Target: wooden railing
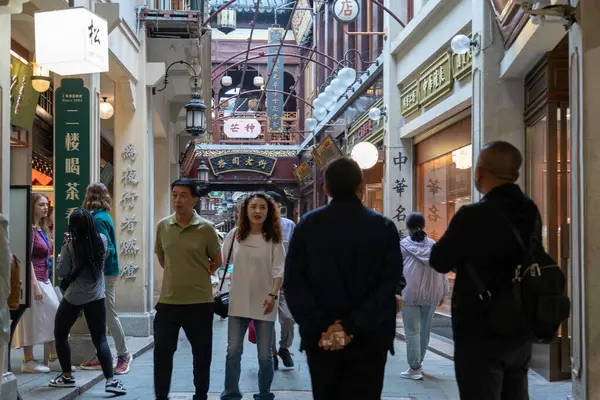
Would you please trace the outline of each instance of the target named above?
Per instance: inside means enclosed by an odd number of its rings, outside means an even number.
[[[223,127],[225,119],[235,117],[229,117],[229,113],[219,112],[213,126],[213,133],[214,143],[219,144],[274,144],[291,145],[299,143],[299,136],[297,132],[299,129],[298,116],[298,112],[285,112],[283,118],[283,131],[278,133],[268,132],[267,116],[267,112],[237,112],[235,118],[240,119],[248,118],[249,119],[256,119],[261,125],[261,131],[258,137],[254,139],[232,139],[223,134]]]

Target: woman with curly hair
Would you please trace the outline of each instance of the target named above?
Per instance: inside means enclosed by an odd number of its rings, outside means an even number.
[[[229,258],[234,265],[231,281],[228,332],[228,344],[226,361],[225,388],[221,396],[223,400],[237,400],[242,398],[239,388],[239,384],[244,337],[251,321],[255,324],[259,366],[258,381],[259,391],[253,398],[269,400],[274,399],[271,389],[274,373],[273,359],[271,352],[274,325],[277,317],[277,304],[279,291],[282,283],[285,257],[279,214],[273,199],[263,192],[249,194],[241,205],[237,228],[231,231],[226,237],[223,248],[223,259],[226,263]]]
[[[111,210],[112,200],[107,187],[99,182],[90,184],[87,188],[82,208],[86,209],[91,212],[98,230],[108,239],[108,253],[106,258],[104,271],[105,279],[105,297],[107,320],[107,324],[115,343],[117,354],[115,373],[121,375],[129,373],[133,358],[127,348],[125,333],[116,310],[116,290],[117,280],[120,273],[115,227],[109,212]],[[96,353],[92,358],[81,365],[83,370],[101,370],[101,364]]]

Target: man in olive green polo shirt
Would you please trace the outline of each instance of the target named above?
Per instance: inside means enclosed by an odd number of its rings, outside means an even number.
[[[200,194],[200,188],[196,181],[188,179],[179,179],[171,184],[172,203],[176,213],[158,222],[155,246],[155,252],[164,271],[161,295],[157,305],[154,326],[155,347],[154,352],[154,379],[156,400],[167,400],[170,388],[173,365],[173,356],[176,350],[180,328],[182,327],[192,347],[194,368],[195,400],[206,400],[209,387],[212,350],[213,297],[210,277],[221,264],[221,253],[218,235],[212,223],[200,217],[194,209]]]

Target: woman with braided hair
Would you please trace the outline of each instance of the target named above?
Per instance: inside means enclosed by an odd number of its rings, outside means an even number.
[[[69,216],[69,228],[70,238],[65,242],[57,262],[57,276],[64,280],[60,287],[66,291],[56,314],[54,332],[58,356],[63,372],[48,383],[50,387],[75,387],[76,383],[72,373],[71,356],[71,350],[68,341],[69,332],[83,309],[84,315],[106,379],[105,392],[117,395],[125,395],[126,391],[120,381],[114,379],[112,359],[106,336],[106,320],[104,266],[107,253],[107,237],[98,232],[93,216],[89,211],[82,209],[77,209]]]

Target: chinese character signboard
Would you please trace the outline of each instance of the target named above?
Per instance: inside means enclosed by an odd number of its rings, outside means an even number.
[[[453,53],[452,58],[452,64],[453,72],[455,79],[460,80],[467,76],[471,73],[472,61],[472,52],[470,48],[467,53],[463,54],[459,54]]]
[[[297,8],[292,18],[292,27],[297,44],[301,44],[304,40],[307,35],[310,31],[312,26],[312,12],[308,9],[312,9],[311,5],[308,0],[297,0]]]
[[[273,173],[277,160],[276,158],[269,157],[254,153],[230,153],[210,158],[209,161],[210,166],[214,175],[233,172],[256,172],[270,177]]]
[[[226,136],[230,138],[234,138],[255,139],[260,135],[261,131],[261,126],[259,122],[255,119],[239,119],[229,118],[224,121],[223,132]]]
[[[416,80],[411,83],[407,85],[401,93],[401,116],[406,117],[414,112],[419,109],[419,88],[418,81]],[[439,75],[438,80],[439,82]]]
[[[305,161],[293,171],[294,175],[299,183],[301,184],[306,182],[307,181],[312,178],[312,168],[308,165],[309,164]]]
[[[330,135],[329,135],[313,150],[312,155],[315,162],[319,170],[323,170],[327,165],[330,162],[342,156],[342,152],[336,143]]]
[[[453,82],[452,77],[451,58],[449,53],[446,53],[439,58],[431,65],[422,72],[419,79],[419,99],[422,106],[426,106],[442,97],[452,89]]]
[[[356,0],[335,0],[332,7],[334,17],[340,22],[344,24],[348,24],[353,22],[358,17],[360,10],[360,3]]]
[[[37,63],[63,76],[82,74],[105,72],[109,71],[108,40],[108,27],[105,19],[84,8],[80,7],[61,10],[35,13],[34,19],[35,23],[35,49]]]
[[[23,128],[28,130],[32,129],[36,108],[39,98],[39,92],[34,90],[31,83],[31,79],[33,72],[32,67],[11,55],[10,72],[10,121],[12,125]]]
[[[269,47],[268,66],[267,70],[271,72],[267,87],[268,90],[275,90],[279,92],[267,92],[267,106],[268,130],[272,133],[278,133],[283,131],[283,121],[284,109],[283,111],[284,96],[281,92],[284,91],[284,58],[281,54],[277,56],[279,47]],[[285,29],[279,28],[268,28],[268,44],[280,44]]]
[[[54,177],[55,199],[55,237],[57,250],[62,248],[64,233],[68,231],[68,217],[73,210],[80,207],[84,199],[86,189],[90,182],[90,141],[89,137],[90,125],[90,107],[89,90],[84,87],[83,79],[63,79],[61,87],[56,91],[55,100],[55,139],[54,148],[55,158]]]

